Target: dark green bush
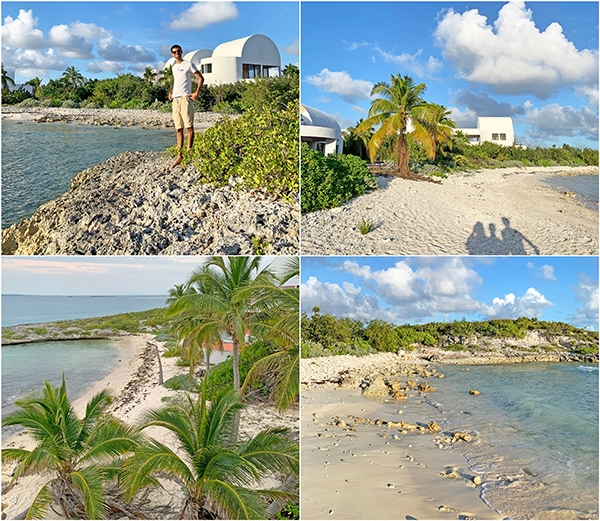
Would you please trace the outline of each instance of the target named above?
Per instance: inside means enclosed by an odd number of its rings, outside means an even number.
[[[377,188],[377,182],[366,166],[366,162],[361,160],[357,156],[338,154],[327,156],[310,148],[306,143],[302,143],[301,154],[301,188],[302,192],[301,205],[301,212],[307,212],[336,207],[357,196],[363,195],[367,190]]]
[[[189,379],[189,375],[185,374],[175,376],[169,379],[163,383],[164,387],[175,390],[183,390],[193,392],[198,392],[198,382],[196,378]]]

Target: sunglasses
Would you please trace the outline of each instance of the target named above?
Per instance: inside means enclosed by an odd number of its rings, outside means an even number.
[[[171,52],[173,53],[171,54],[180,54],[183,52],[180,50],[176,50]]]

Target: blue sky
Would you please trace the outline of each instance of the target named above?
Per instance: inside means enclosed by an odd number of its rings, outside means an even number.
[[[122,256],[86,258],[62,256],[58,257],[12,257],[4,256],[2,260],[2,294],[52,295],[165,295],[174,285],[184,283],[195,268],[202,264],[203,257],[185,256],[169,257],[165,256],[145,257],[134,257]],[[263,257],[264,265],[271,263],[274,269],[282,265],[286,258]]]
[[[396,324],[462,320],[487,320],[493,318],[516,318],[523,316],[570,323],[576,326],[598,330],[598,259],[593,257],[303,257],[301,267],[301,304],[303,312],[309,312],[315,306],[321,307],[321,312],[365,320],[378,318]]]
[[[425,100],[450,107],[458,127],[476,127],[476,116],[512,116],[518,142],[530,145],[568,144],[598,149],[598,2],[528,2],[509,2],[302,2],[302,102],[335,116],[343,128],[354,125],[359,118],[366,117],[370,104],[370,90],[377,82],[390,80],[392,74],[410,75],[418,83],[426,83]]]
[[[21,83],[38,76],[46,81],[60,77],[67,67],[74,66],[87,78],[102,78],[113,77],[120,73],[142,74],[146,66],[161,69],[170,56],[170,45],[178,43],[186,52],[204,48],[212,49],[224,42],[256,34],[264,34],[272,39],[279,48],[283,65],[299,62],[299,2],[87,2],[2,2],[2,61],[9,74],[16,73],[15,83]]]

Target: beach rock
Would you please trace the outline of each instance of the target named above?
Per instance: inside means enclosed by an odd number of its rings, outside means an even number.
[[[364,388],[362,394],[368,396],[387,396],[389,392],[387,386],[383,377],[378,375],[369,385],[368,387]]]
[[[474,395],[480,395],[481,393],[479,391],[475,390],[471,390],[470,389],[469,394]]]
[[[473,437],[469,434],[465,432],[456,432],[454,433],[453,434],[453,441],[457,441],[461,440],[467,442],[471,442]]]
[[[7,255],[114,255],[255,254],[255,241],[261,242],[263,254],[297,254],[299,249],[299,209],[296,201],[292,204],[279,200],[273,201],[257,191],[240,190],[234,182],[219,188],[197,182],[198,175],[193,166],[171,168],[172,159],[158,152],[125,152],[78,174],[72,181],[70,190],[58,198],[41,206],[32,217],[2,230],[2,254]]]
[[[476,485],[480,485],[482,481],[480,476],[475,476],[472,478],[472,482]]]
[[[429,385],[429,384],[425,382],[420,384],[419,383],[418,389],[419,391],[424,392],[436,392],[436,389]]]
[[[456,512],[457,510],[453,508],[441,505],[438,509],[438,511],[443,512]]]
[[[428,429],[433,432],[437,432],[441,431],[441,427],[434,421],[431,421],[428,425]]]

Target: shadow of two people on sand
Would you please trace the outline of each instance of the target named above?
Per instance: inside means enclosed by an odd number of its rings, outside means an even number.
[[[497,226],[493,223],[489,223],[490,236],[487,235],[483,224],[479,220],[474,226],[473,230],[466,243],[466,247],[470,255],[500,254],[501,255],[540,255],[540,250],[531,241],[520,232],[510,226],[510,222],[508,218],[502,216],[502,222],[504,227],[500,232],[500,237],[497,236]],[[530,247],[531,251],[527,252],[526,245]]]

